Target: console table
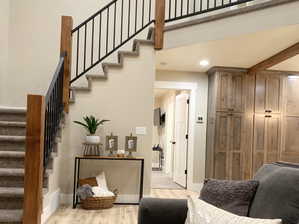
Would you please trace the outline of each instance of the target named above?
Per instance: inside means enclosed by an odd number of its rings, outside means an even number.
[[[74,177],[73,196],[73,208],[76,208],[79,203],[78,200],[78,196],[76,196],[76,191],[79,186],[80,172],[80,164],[81,160],[99,160],[122,161],[140,161],[140,181],[139,198],[139,202],[137,203],[116,203],[114,204],[133,205],[138,205],[143,196],[143,191],[144,171],[144,158],[137,158],[123,157],[125,158],[119,157],[113,157],[95,156],[79,156],[75,157],[74,173]]]

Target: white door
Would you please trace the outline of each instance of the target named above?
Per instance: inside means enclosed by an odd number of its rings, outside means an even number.
[[[188,103],[189,95],[184,93],[176,96],[175,113],[175,124],[174,137],[175,141],[174,150],[174,157],[173,176],[174,182],[186,188],[187,182],[187,176],[186,172],[187,168],[187,156],[188,142],[187,138],[188,130]]]

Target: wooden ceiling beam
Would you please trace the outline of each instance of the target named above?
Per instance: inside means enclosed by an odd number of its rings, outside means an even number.
[[[268,69],[269,68],[282,62],[299,54],[299,42],[282,51],[263,61],[249,68],[249,74],[254,74],[259,71]]]

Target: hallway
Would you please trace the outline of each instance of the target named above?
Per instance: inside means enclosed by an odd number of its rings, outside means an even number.
[[[161,171],[152,171],[152,189],[183,189],[182,187],[174,182],[171,177],[167,176],[166,174]]]

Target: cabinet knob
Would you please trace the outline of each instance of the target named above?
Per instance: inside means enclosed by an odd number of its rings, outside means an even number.
[[[266,118],[271,118],[273,116],[269,115],[265,115]]]
[[[265,112],[270,113],[273,111],[271,110],[265,110]]]

